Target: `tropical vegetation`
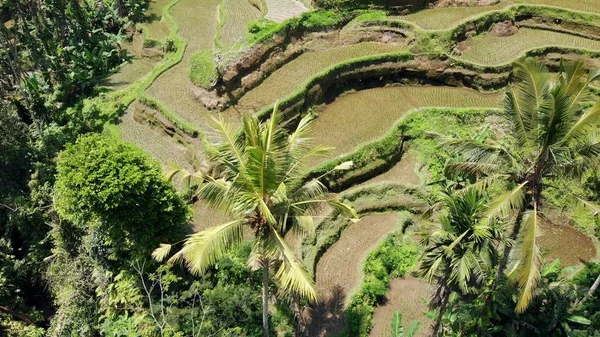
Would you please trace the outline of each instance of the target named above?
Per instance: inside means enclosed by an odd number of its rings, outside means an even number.
[[[0,6],[0,336],[70,336],[83,337],[310,336],[562,336],[597,337],[600,330],[600,266],[597,259],[600,236],[600,101],[598,59],[600,55],[600,4],[593,1],[367,0],[77,0],[4,0]]]

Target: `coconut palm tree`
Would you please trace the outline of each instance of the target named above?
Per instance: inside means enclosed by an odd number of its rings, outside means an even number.
[[[268,121],[261,123],[256,116],[244,116],[242,129],[238,130],[222,119],[215,120],[214,136],[219,140],[215,144],[205,141],[204,148],[208,161],[219,167],[219,179],[208,175],[202,175],[202,183],[198,190],[198,197],[209,205],[224,212],[232,220],[228,222],[191,235],[185,240],[182,248],[170,258],[169,262],[182,261],[193,274],[201,274],[226,254],[230,248],[244,241],[244,228],[252,234],[252,249],[248,264],[255,269],[262,269],[263,275],[262,291],[264,336],[269,336],[268,306],[269,302],[269,287],[272,269],[281,292],[286,295],[300,297],[313,302],[317,300],[317,294],[311,277],[284,239],[285,235],[291,230],[312,232],[314,228],[314,216],[325,206],[329,205],[335,213],[354,218],[358,217],[353,209],[327,193],[325,186],[316,179],[305,181],[302,169],[307,159],[328,153],[329,149],[322,146],[313,146],[307,135],[310,129],[310,117],[302,118],[293,133],[289,134],[280,126],[276,107]],[[162,245],[152,255],[159,261],[169,256],[171,245]],[[351,163],[345,163],[333,169],[348,169]]]
[[[440,228],[425,238],[424,243],[426,247],[422,257],[419,272],[428,282],[437,284],[436,290],[430,302],[430,308],[439,308],[439,312],[433,327],[433,336],[437,336],[440,332],[441,324],[451,294],[455,292],[463,294],[473,293],[475,289],[480,289],[493,268],[497,264],[498,256],[496,248],[498,242],[503,240],[503,230],[498,222],[481,222],[486,206],[486,199],[477,189],[470,189],[463,192],[456,192],[452,194],[444,194],[442,203],[445,210],[439,217]]]
[[[523,313],[533,296],[535,288],[540,276],[542,257],[537,243],[539,216],[544,188],[553,188],[546,181],[553,178],[568,179],[580,178],[583,173],[597,165],[600,153],[599,135],[596,127],[600,114],[600,102],[595,97],[590,87],[591,82],[600,78],[600,70],[587,71],[582,61],[562,64],[558,76],[554,76],[542,65],[532,60],[523,60],[515,63],[512,75],[512,83],[506,91],[504,102],[504,113],[508,126],[508,137],[498,140],[488,138],[482,141],[474,140],[447,139],[444,143],[448,148],[461,154],[462,159],[448,164],[448,170],[471,174],[481,178],[475,186],[482,187],[500,181],[507,190],[492,202],[486,214],[489,219],[499,216],[509,217],[515,221],[510,239],[517,240],[515,253],[511,255],[511,246],[506,246],[497,274],[496,281],[504,274],[510,256],[514,259],[514,267],[509,275],[521,288],[520,297],[515,310]]]

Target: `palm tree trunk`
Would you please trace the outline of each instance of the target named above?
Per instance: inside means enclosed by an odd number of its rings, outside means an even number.
[[[269,329],[268,305],[269,297],[269,264],[266,260],[263,267],[263,281],[262,290],[263,312],[263,325],[264,337],[269,337],[270,334]]]
[[[450,293],[447,289],[443,289],[442,291],[443,293],[443,297],[440,306],[439,312],[435,322],[432,329],[432,336],[435,337],[441,336],[441,333],[442,321],[445,314],[449,298]]]
[[[594,293],[600,285],[600,275],[599,275],[586,295],[579,301],[578,301],[574,307],[578,307],[579,306],[589,299]]]

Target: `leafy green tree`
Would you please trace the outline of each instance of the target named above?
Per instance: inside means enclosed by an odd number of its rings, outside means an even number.
[[[188,218],[187,208],[168,182],[164,180],[159,165],[135,146],[95,134],[82,137],[74,144],[68,146],[57,158],[57,175],[54,205],[60,217],[72,223],[75,229],[88,233],[95,232],[98,245],[107,247],[111,252],[132,257],[143,257],[162,241],[181,237]]]
[[[553,187],[545,181],[550,178],[571,179],[580,178],[585,171],[597,167],[600,153],[600,143],[594,126],[600,115],[600,101],[596,101],[589,84],[600,77],[600,70],[587,71],[583,62],[563,64],[556,78],[540,64],[532,60],[515,62],[512,75],[513,81],[507,90],[504,102],[504,114],[509,126],[508,131],[509,137],[499,140],[488,138],[482,141],[454,139],[446,141],[445,145],[461,154],[462,160],[448,164],[448,170],[477,175],[482,179],[476,184],[480,187],[495,182],[503,183],[508,190],[492,202],[485,216],[492,219],[498,216],[511,216],[515,219],[511,239],[517,240],[516,253],[511,255],[511,246],[505,246],[504,255],[497,273],[496,284],[504,273],[510,256],[515,258],[513,271],[509,276],[516,281],[522,292],[515,310],[522,313],[531,301],[541,274],[542,256],[537,242],[539,217],[544,189]]]
[[[475,189],[471,189],[464,192],[457,192],[453,195],[447,194],[443,195],[443,203],[447,211],[439,216],[440,228],[427,237],[424,241],[426,248],[421,259],[419,273],[429,282],[438,284],[430,304],[431,308],[439,308],[439,312],[433,328],[433,336],[437,336],[440,330],[443,317],[452,293],[471,294],[483,286],[487,278],[493,271],[493,267],[497,264],[498,256],[496,248],[497,243],[503,240],[502,228],[498,222],[481,222],[486,206],[486,198]]]
[[[274,275],[283,295],[300,297],[313,301],[318,300],[312,279],[283,237],[291,230],[314,231],[313,215],[326,205],[348,216],[357,217],[351,208],[334,197],[327,195],[325,187],[316,179],[305,182],[302,170],[307,159],[327,152],[327,148],[319,146],[313,147],[307,137],[310,127],[310,116],[303,118],[293,133],[289,134],[279,125],[278,109],[274,109],[270,119],[262,124],[256,116],[243,116],[243,127],[239,131],[222,119],[215,121],[214,133],[220,137],[220,142],[213,144],[205,143],[205,152],[210,162],[216,163],[222,169],[220,178],[206,176],[198,193],[200,198],[212,206],[222,211],[233,220],[191,235],[185,242],[183,248],[172,257],[170,261],[184,260],[187,268],[195,274],[203,274],[232,248],[244,240],[244,228],[251,233],[253,246],[248,263],[254,269],[263,269],[263,328],[265,336],[269,336],[268,314],[270,273],[272,269],[276,270]],[[154,252],[155,259],[162,260],[170,253],[171,245],[163,245]]]

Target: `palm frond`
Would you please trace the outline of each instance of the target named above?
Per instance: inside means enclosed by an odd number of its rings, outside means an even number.
[[[562,144],[563,144],[580,135],[583,130],[587,127],[598,121],[600,117],[600,101],[597,101],[592,107],[585,112],[562,138]]]
[[[525,187],[528,183],[527,181],[517,186],[512,190],[505,193],[493,199],[490,205],[485,213],[485,218],[493,218],[499,216],[506,216],[513,210],[518,210],[523,209],[525,201],[526,190]]]
[[[160,244],[159,248],[157,248],[153,251],[152,256],[157,262],[162,262],[170,253],[172,246],[173,245],[167,244]]]
[[[284,291],[288,291],[294,294],[297,294],[313,303],[318,302],[318,295],[311,277],[301,263],[295,256],[293,251],[277,231],[273,230],[268,243],[274,245],[267,248],[272,249],[276,249],[279,254],[282,262],[275,276],[279,282],[281,287]]]
[[[515,312],[520,313],[524,312],[535,295],[535,290],[541,275],[542,255],[537,243],[537,237],[539,236],[537,208],[535,205],[533,210],[526,213],[523,218],[523,225],[520,236],[518,248],[515,253],[516,261],[516,268],[511,276],[517,283],[520,289],[520,293]]]
[[[211,266],[215,264],[218,260],[225,256],[232,246],[233,246],[243,241],[242,220],[236,220],[224,224],[213,227],[191,235],[187,238],[182,249],[171,258],[169,262],[175,262],[183,259],[186,265],[191,272],[197,274],[202,274]]]

